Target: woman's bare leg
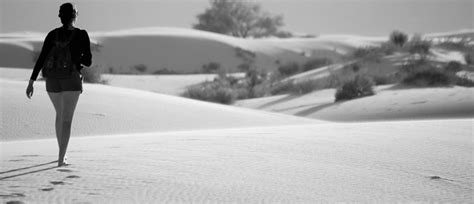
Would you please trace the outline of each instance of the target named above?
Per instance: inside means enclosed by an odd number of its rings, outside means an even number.
[[[58,161],[58,165],[61,166],[64,164],[64,158],[67,150],[68,144],[70,137],[72,121],[75,109],[81,92],[79,91],[65,91],[63,92],[62,93],[62,104],[63,102],[62,111],[62,115],[61,122],[62,120],[61,133],[61,139],[59,156]]]
[[[62,136],[61,135],[62,129],[61,131],[62,123],[62,114],[63,106],[62,93],[60,92],[48,92],[48,95],[53,104],[56,113],[55,126],[56,135],[58,143],[58,147],[60,148],[61,144],[61,140]]]

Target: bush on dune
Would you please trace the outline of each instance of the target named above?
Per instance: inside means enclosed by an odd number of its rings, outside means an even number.
[[[219,75],[212,81],[208,81],[191,87],[187,89],[183,96],[186,97],[206,101],[219,103],[226,104],[232,104],[235,100],[240,99],[245,99],[259,97],[266,95],[268,88],[263,88],[268,85],[267,80],[266,73],[255,70],[251,69],[253,70],[249,70],[243,78],[237,78],[223,73]]]
[[[203,65],[202,68],[203,73],[216,73],[221,69],[221,65],[218,63],[214,62],[210,62],[210,63]]]
[[[231,104],[236,100],[237,96],[231,88],[229,88],[229,85],[224,82],[219,82],[213,81],[215,82],[205,82],[202,84],[188,88],[183,95],[185,97],[194,99],[199,100],[212,102],[224,104]]]
[[[462,64],[456,61],[451,61],[449,62],[448,62],[444,68],[447,71],[452,73],[456,73],[462,70]]]
[[[470,53],[465,53],[464,55],[464,59],[467,65],[473,65],[474,63],[474,52]]]
[[[430,52],[430,50],[432,46],[432,42],[427,40],[422,39],[421,36],[414,36],[410,42],[406,46],[409,53],[411,54],[421,56],[419,57],[423,59],[426,58]]]
[[[369,77],[358,75],[357,76],[343,84],[342,87],[337,90],[335,96],[335,101],[349,100],[352,99],[359,98],[367,96],[374,95],[375,93],[373,89],[374,83]]]
[[[445,86],[449,86],[453,85],[455,81],[454,80],[453,76],[442,70],[440,70],[435,68],[433,69],[429,69],[423,70],[410,74],[403,79],[401,83],[405,85],[419,87],[432,87]]]
[[[179,74],[179,73],[173,70],[171,70],[167,68],[163,68],[158,70],[157,70],[153,72],[153,74],[160,75],[174,75]]]
[[[443,67],[437,67],[430,63],[422,60],[423,61],[416,61],[410,64],[404,66],[399,73],[401,77],[400,83],[404,85],[416,87],[447,87],[455,85],[467,87],[474,87],[474,82],[467,77],[458,76],[457,73],[458,71],[462,70],[462,65],[457,62],[450,62]]]
[[[352,54],[352,58],[359,60],[372,61],[379,62],[382,56],[385,55],[385,51],[384,51],[381,49],[386,47],[378,47],[370,46],[368,47],[360,47],[354,50],[354,51]]]
[[[437,44],[436,47],[438,47],[443,49],[460,51],[461,52],[465,52],[474,50],[474,47],[471,43],[470,45],[471,39],[469,38],[464,37],[459,40],[455,40],[451,39],[446,40]]]
[[[289,63],[282,65],[279,67],[278,68],[279,73],[284,76],[290,76],[296,74],[300,72],[300,69],[298,63],[294,62],[289,62]]]

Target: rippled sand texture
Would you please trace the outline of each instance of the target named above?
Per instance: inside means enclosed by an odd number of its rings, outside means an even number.
[[[472,130],[473,120],[451,120],[346,124],[324,124],[281,127],[252,128],[113,136],[72,138],[68,157],[72,165],[62,168],[55,168],[55,164],[44,164],[56,159],[56,141],[52,139],[11,142],[2,142],[0,198],[4,201],[20,201],[44,203],[61,202],[127,203],[164,202],[269,202],[309,202],[326,201],[387,202],[391,201],[472,202],[473,188]]]

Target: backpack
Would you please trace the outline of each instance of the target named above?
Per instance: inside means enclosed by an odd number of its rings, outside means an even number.
[[[53,46],[49,52],[44,63],[42,73],[44,77],[48,77],[60,79],[66,79],[71,78],[73,70],[78,66],[73,63],[70,50],[70,43],[74,36],[76,28],[73,30],[71,35],[68,40],[63,42],[59,40],[59,29],[56,29],[55,34],[55,41]]]

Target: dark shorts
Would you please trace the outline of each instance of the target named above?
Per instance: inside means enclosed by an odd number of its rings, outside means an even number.
[[[74,71],[71,78],[67,79],[46,78],[46,91],[48,92],[52,92],[73,91],[81,91],[81,94],[83,90],[82,85],[82,78],[81,74],[77,71]]]

